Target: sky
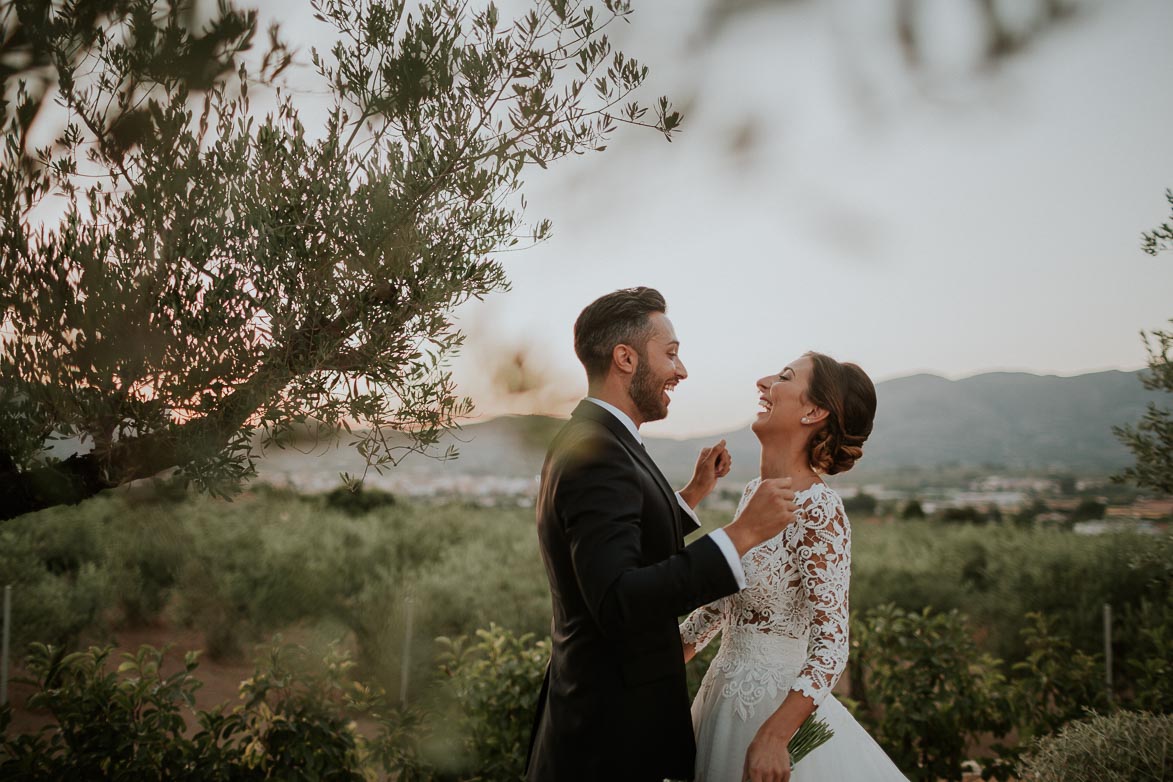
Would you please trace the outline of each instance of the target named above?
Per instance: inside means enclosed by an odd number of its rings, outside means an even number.
[[[1141,234],[1169,217],[1164,191],[1173,186],[1173,46],[1173,4],[1165,0],[1087,0],[1073,17],[1038,33],[1020,52],[991,66],[980,58],[972,0],[937,0],[926,4],[924,67],[913,71],[902,60],[889,24],[893,0],[836,0],[748,3],[719,27],[707,13],[711,0],[644,0],[615,41],[651,68],[644,99],[666,94],[685,110],[683,128],[670,144],[652,130],[621,128],[603,153],[567,160],[527,179],[528,219],[551,218],[554,236],[543,245],[502,258],[513,288],[455,313],[469,340],[452,367],[461,391],[472,396],[483,419],[505,412],[567,413],[586,388],[572,349],[572,323],[586,303],[615,288],[648,284],[664,292],[690,375],[676,392],[668,419],[645,427],[650,435],[680,437],[726,431],[749,422],[757,409],[754,381],[811,348],[861,365],[877,381],[926,371],[953,378],[1003,370],[1066,375],[1143,366],[1146,356],[1138,331],[1162,327],[1173,315],[1173,255],[1150,257],[1139,250]],[[270,0],[265,14],[282,20],[290,41],[324,44],[307,11]],[[529,394],[502,394],[500,367],[516,354],[541,388]],[[1037,4],[1024,0],[1012,6],[1028,26]]]

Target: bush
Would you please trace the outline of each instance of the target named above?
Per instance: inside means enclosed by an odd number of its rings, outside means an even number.
[[[477,630],[477,641],[470,644],[466,638],[437,639],[442,648],[441,669],[449,677],[453,693],[459,708],[458,722],[467,754],[468,769],[480,779],[504,782],[515,782],[522,779],[539,692],[550,653],[549,640],[534,642],[531,634],[517,635],[492,624],[488,630]]]
[[[928,606],[939,613],[957,609],[983,631],[982,648],[1009,662],[1023,661],[1029,653],[1019,631],[1023,617],[1032,612],[1044,614],[1075,649],[1092,655],[1103,649],[1102,606],[1111,603],[1118,619],[1115,637],[1116,680],[1127,688],[1132,674],[1124,661],[1145,656],[1147,646],[1142,642],[1139,609],[1142,599],[1159,606],[1173,598],[1173,550],[1173,537],[1124,534],[1081,536],[1053,530],[1024,530],[1008,525],[933,525],[917,521],[881,527],[861,525],[854,528],[852,595],[853,606],[861,612],[890,602],[911,613]]]
[[[1042,614],[1032,613],[1026,617],[1027,625],[1020,630],[1029,654],[1026,659],[1011,665],[1012,678],[1006,691],[1014,730],[1012,744],[996,742],[990,748],[996,756],[986,767],[983,779],[1011,779],[1016,764],[1032,737],[1047,735],[1069,721],[1080,717],[1089,709],[1108,704],[1101,659],[1073,649],[1069,641],[1055,632],[1051,622]]]
[[[144,648],[135,656],[127,655],[117,673],[106,673],[109,647],[65,655],[64,650],[35,643],[25,665],[40,689],[29,698],[28,707],[47,710],[57,722],[33,735],[5,737],[0,748],[0,778],[27,780],[141,778],[169,779],[182,778],[183,772],[209,759],[197,752],[197,744],[182,737],[187,725],[179,714],[182,704],[192,704],[197,683],[189,676],[195,665],[194,655],[187,659],[184,671],[165,679],[160,675],[161,652]]]
[[[908,501],[901,512],[901,518],[906,520],[917,519],[924,519],[926,515],[920,501],[913,499]]]
[[[1069,723],[1058,734],[1040,739],[1031,753],[1020,762],[1018,771],[1021,781],[1037,782],[1156,782],[1173,778],[1173,716],[1123,711],[1106,716],[1093,713],[1088,719]]]
[[[403,781],[425,779],[414,766],[405,771],[400,764],[413,759],[412,740],[405,740],[397,711],[388,708],[380,693],[349,679],[349,659],[335,653],[317,662],[296,647],[277,647],[240,688],[240,702],[234,709],[194,710],[194,692],[199,688],[196,654],[189,652],[180,671],[164,676],[164,651],[144,645],[136,654],[126,654],[115,672],[108,671],[109,648],[91,647],[88,651],[69,654],[49,646],[36,645],[26,664],[38,689],[29,699],[29,706],[46,710],[56,722],[31,735],[8,736],[4,717],[0,717],[0,780],[187,780],[220,779],[237,781],[307,779],[360,782],[380,771],[395,773]],[[363,738],[353,719],[362,714],[379,726],[375,739]],[[199,730],[189,730],[188,717],[192,717]]]
[[[1125,631],[1132,640],[1133,656],[1125,661],[1127,667],[1129,684],[1128,701],[1133,708],[1161,713],[1173,713],[1173,655],[1169,654],[1173,646],[1173,599],[1167,599],[1161,602],[1145,600],[1131,612],[1125,624]]]
[[[1004,697],[1005,682],[997,660],[979,652],[959,613],[907,612],[890,605],[874,609],[853,626],[853,685],[858,684],[862,720],[899,768],[916,780],[960,780],[967,747],[983,733],[1002,734],[1008,727],[1008,705]],[[862,672],[862,682],[855,681],[858,672]]]
[[[1089,520],[1098,520],[1103,519],[1107,508],[1106,504],[1091,498],[1083,498],[1071,514],[1071,520],[1074,522]]]
[[[874,515],[878,506],[878,499],[874,496],[868,494],[862,490],[852,496],[844,498],[843,502],[844,510],[850,515],[863,517]]]
[[[340,511],[351,516],[359,516],[394,505],[396,501],[394,495],[389,492],[375,488],[365,487],[361,484],[356,484],[353,488],[345,485],[338,487],[322,496],[324,504],[327,508]]]
[[[951,507],[943,509],[939,514],[941,522],[954,523],[982,523],[987,520],[986,515],[976,508],[967,505],[958,507]]]
[[[185,522],[184,503],[165,494],[171,483],[163,483],[162,495],[144,490],[111,503],[113,515],[102,523],[89,522],[96,539],[93,555],[109,578],[114,621],[119,625],[136,626],[155,621],[168,604],[192,549],[192,538]]]
[[[54,530],[38,530],[24,518],[6,524],[0,531],[0,590],[6,585],[13,586],[11,647],[20,654],[36,641],[46,641],[58,644],[73,644],[83,632],[101,635],[107,630],[103,610],[110,601],[110,588],[108,576],[89,552],[84,537],[75,550],[67,551],[63,537],[53,534]]]
[[[387,718],[386,756],[405,780],[447,774],[450,765],[467,770],[472,745],[448,728],[460,713],[445,711],[441,693],[454,700],[451,675],[436,683],[436,637],[469,635],[493,621],[512,637],[547,633],[550,609],[548,590],[528,511],[476,508],[466,504],[394,504],[355,517],[325,506],[321,499],[259,488],[231,503],[204,498],[165,502],[108,494],[77,506],[24,516],[0,526],[0,583],[14,583],[14,649],[34,641],[73,645],[103,637],[118,621],[150,621],[161,611],[204,632],[211,652],[239,655],[255,640],[295,624],[310,644],[345,635],[356,653],[355,675],[397,697],[406,638],[408,594],[414,599],[409,684],[413,702],[453,720],[431,720],[402,708]],[[906,737],[912,717],[899,711],[919,704],[952,703],[962,696],[932,683],[919,669],[902,672],[898,666],[925,659],[981,680],[989,671],[1001,671],[1010,677],[997,690],[1023,738],[1040,735],[1095,704],[1102,671],[1094,656],[1102,650],[1102,603],[1113,604],[1117,627],[1114,635],[1116,702],[1137,709],[1168,711],[1173,703],[1168,647],[1173,638],[1173,538],[1119,534],[1092,538],[1009,525],[945,525],[913,521],[855,527],[852,603],[861,618],[891,602],[907,616],[909,630],[927,630],[942,654],[867,642],[867,629],[857,634],[850,664],[862,721],[880,725],[888,719],[885,702],[900,700],[892,730]],[[956,611],[976,630],[965,647],[941,617]],[[948,756],[957,740],[944,732],[939,746],[935,735],[919,741],[932,758]],[[688,669],[693,692],[719,644],[713,642]],[[1035,636],[1022,633],[1022,617],[1036,612]],[[727,521],[723,513],[702,513],[708,529]],[[499,729],[528,731],[532,714]],[[989,669],[982,650],[1007,662]],[[872,668],[887,677],[883,692]]]
[[[326,780],[341,782],[380,778],[406,782],[452,781],[501,782],[521,779],[538,694],[550,646],[494,625],[474,638],[438,639],[443,650],[439,672],[449,701],[433,703],[430,711],[390,705],[383,691],[352,678],[353,663],[334,647],[321,659],[295,646],[274,646],[258,665],[253,676],[240,684],[238,704],[205,711],[195,709],[197,654],[189,653],[177,671],[165,675],[165,651],[145,646],[135,654],[123,654],[121,664],[111,672],[109,647],[68,654],[57,648],[37,644],[25,664],[37,687],[28,706],[46,711],[56,722],[33,734],[8,736],[9,708],[0,710],[0,780],[206,780]]]
[[[1055,633],[1052,622],[1040,613],[1031,613],[1026,617],[1028,624],[1021,632],[1028,651],[1026,660],[1011,665],[1014,677],[1011,695],[1014,704],[1015,724],[1021,741],[1050,733],[1069,721],[1082,716],[1087,709],[1107,705],[1102,660],[1073,649],[1069,641]]]

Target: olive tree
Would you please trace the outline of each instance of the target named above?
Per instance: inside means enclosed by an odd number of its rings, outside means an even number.
[[[308,128],[281,71],[289,59],[272,46],[260,64],[238,56],[198,94],[176,63],[195,39],[173,12],[182,0],[126,0],[96,23],[97,33],[82,46],[60,21],[85,3],[55,4],[36,33],[56,72],[64,125],[57,141],[26,156],[34,96],[21,85],[7,114],[1,196],[0,500],[4,518],[66,502],[174,467],[181,478],[215,494],[232,494],[253,474],[260,449],[281,445],[298,426],[349,432],[348,440],[375,469],[391,466],[409,450],[428,450],[471,406],[457,395],[444,361],[463,339],[451,316],[454,307],[508,286],[498,255],[549,236],[547,221],[526,224],[521,189],[527,167],[601,149],[619,123],[642,125],[669,136],[680,120],[665,98],[646,108],[632,98],[647,69],[610,45],[606,29],[632,12],[622,0],[538,0],[519,18],[505,21],[492,4],[476,10],[454,0],[314,0],[315,16],[337,32],[331,52],[312,51],[307,69],[332,96],[332,106]],[[47,446],[63,438],[85,444],[75,453],[55,457]],[[271,86],[264,114],[252,107],[259,83]]]

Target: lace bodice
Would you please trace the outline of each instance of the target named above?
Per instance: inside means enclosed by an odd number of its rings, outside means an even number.
[[[719,633],[723,633],[722,647],[711,665],[705,684],[715,673],[723,676],[726,695],[738,698],[737,713],[747,719],[758,702],[784,687],[807,694],[818,705],[839,679],[848,658],[848,595],[850,575],[850,526],[838,494],[820,482],[796,494],[796,520],[775,537],[748,551],[742,558],[747,588],[694,611],[680,627],[683,642],[695,644],[698,652]],[[734,518],[741,513],[761,481],[756,478],[747,485]]]

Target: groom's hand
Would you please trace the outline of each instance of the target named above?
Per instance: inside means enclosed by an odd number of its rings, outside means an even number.
[[[724,528],[739,554],[743,556],[748,550],[775,536],[793,521],[796,508],[794,501],[795,494],[790,487],[792,482],[790,478],[763,479],[751,499],[738,518]]]
[[[695,466],[692,478],[688,484],[679,494],[694,509],[715,487],[718,480],[728,474],[731,468],[731,456],[726,446],[726,441],[722,440],[713,446],[702,449]]]

